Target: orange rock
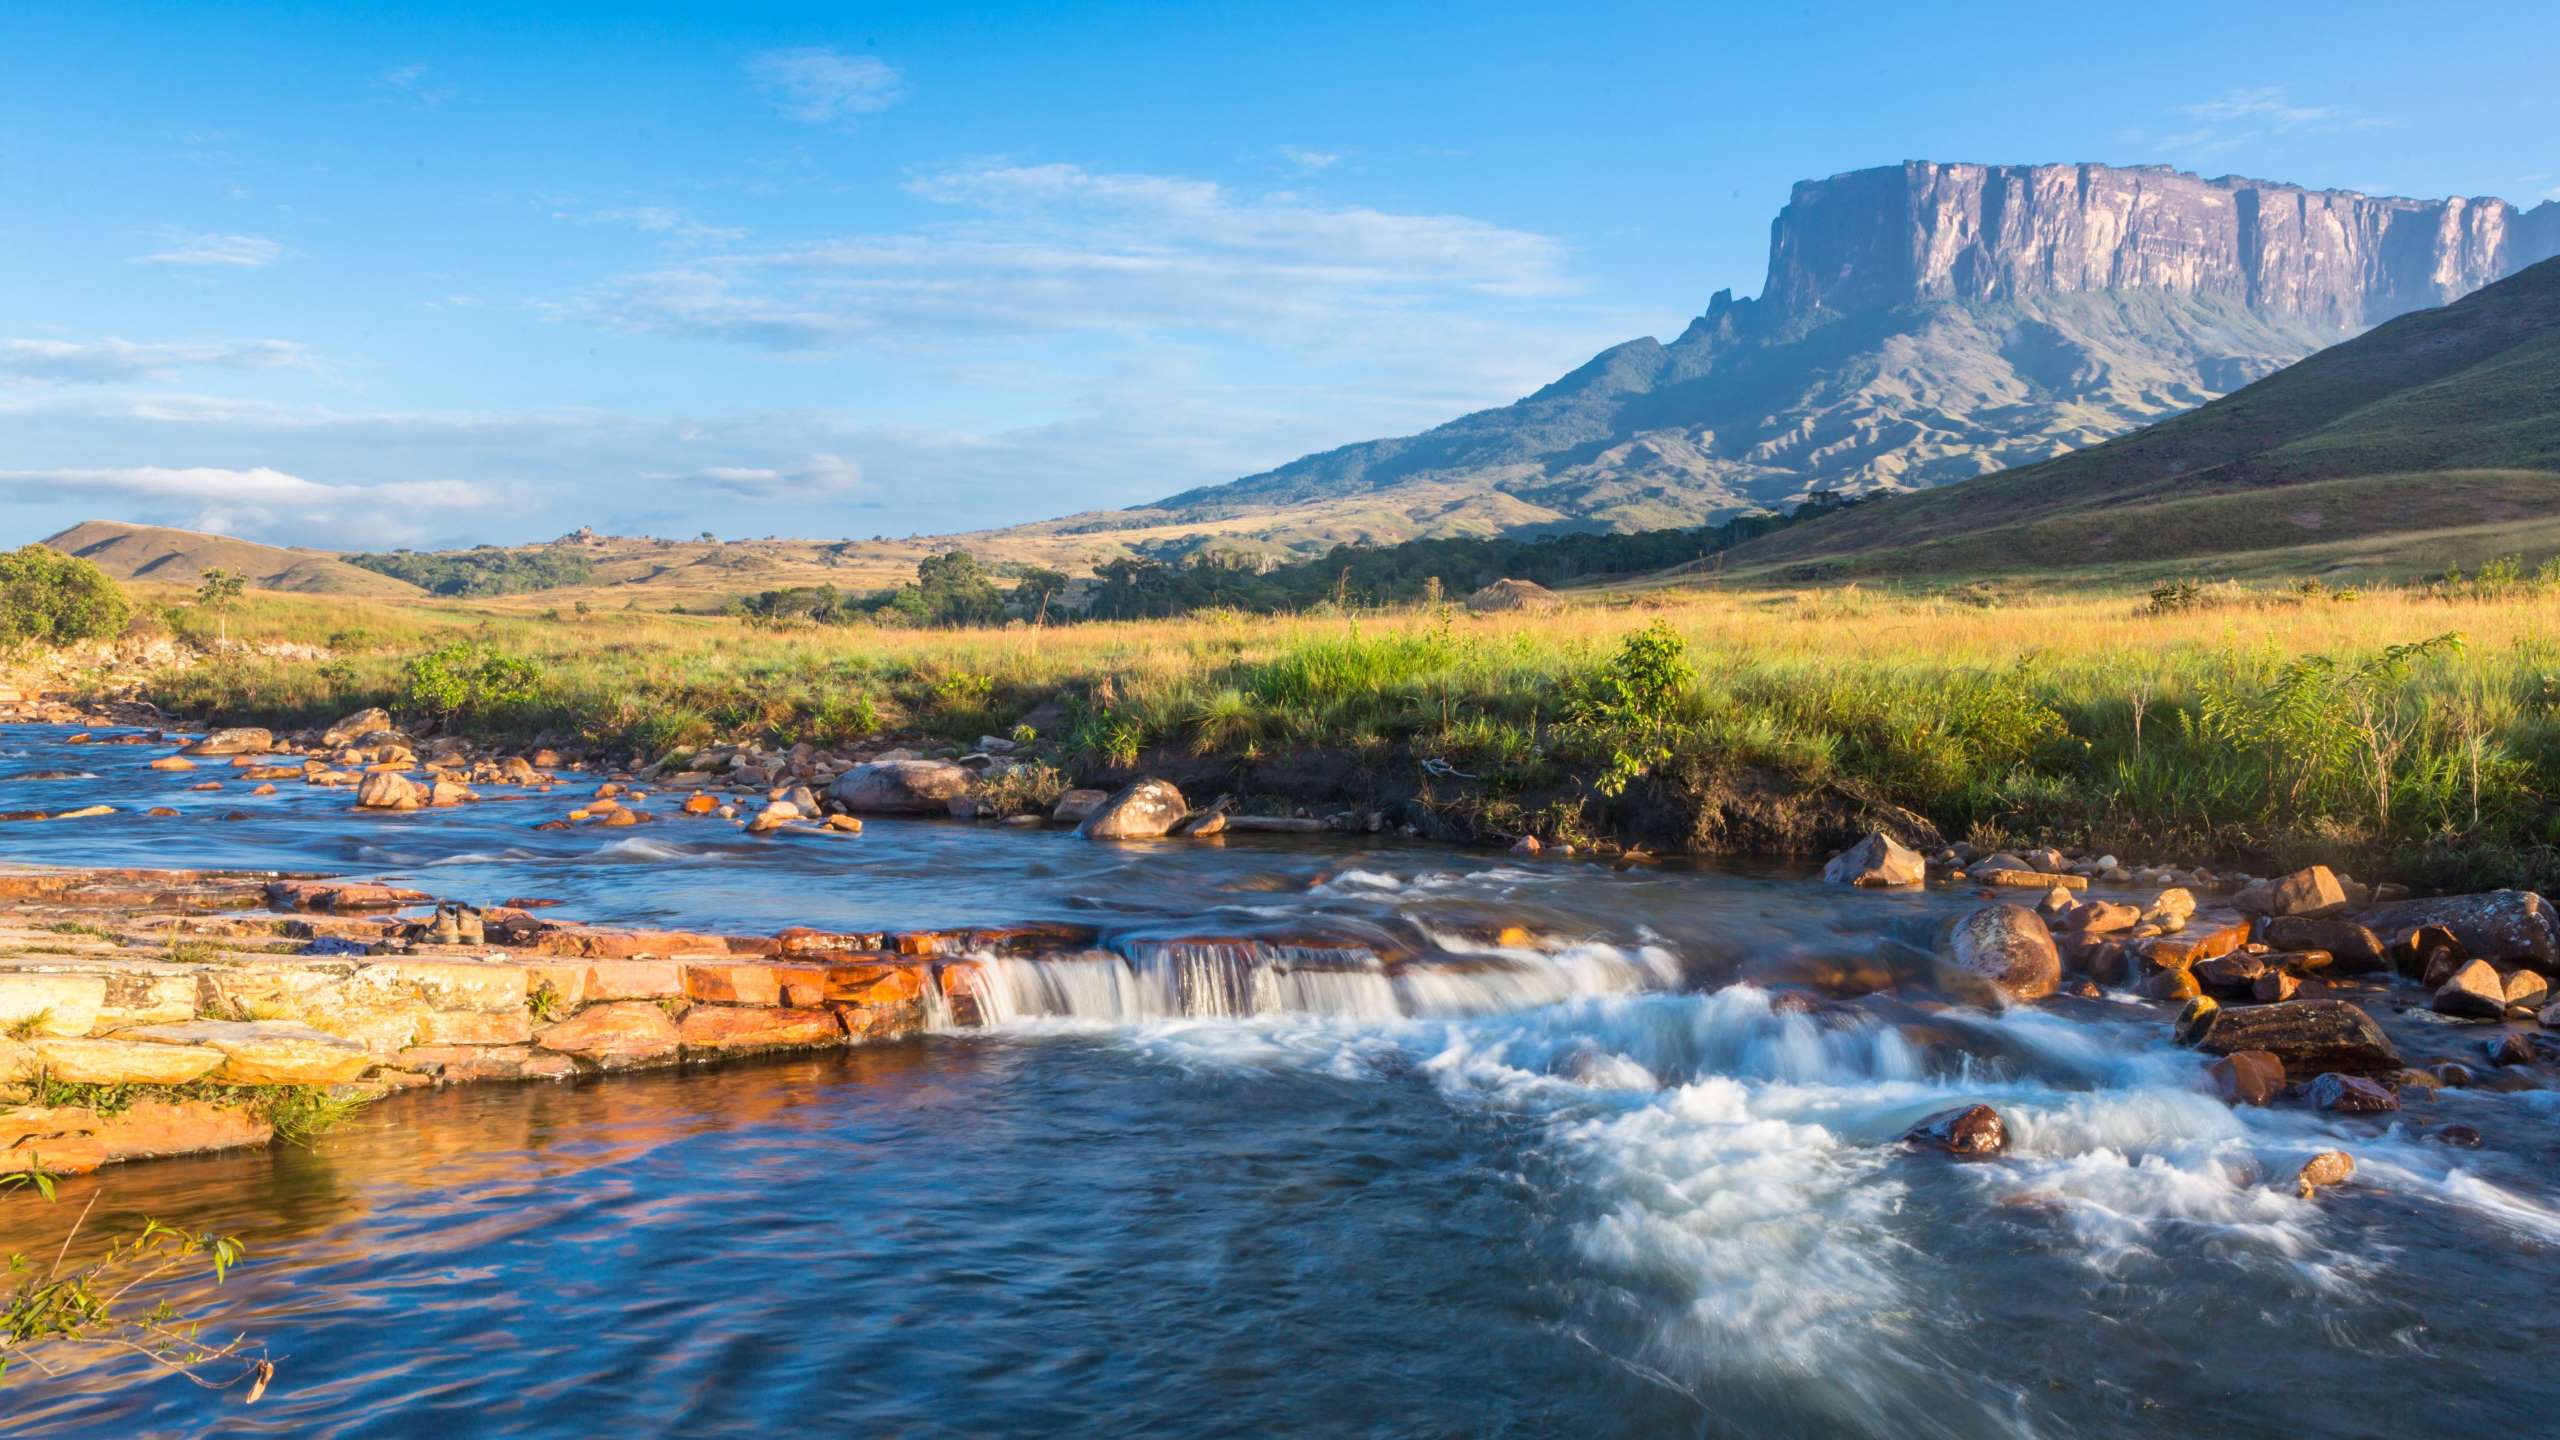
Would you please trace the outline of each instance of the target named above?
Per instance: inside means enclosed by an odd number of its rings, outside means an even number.
[[[102,1121],[97,1137],[109,1160],[124,1160],[160,1157],[269,1144],[274,1128],[251,1110],[198,1100],[179,1101],[136,1099],[121,1113]]]
[[[659,960],[599,959],[586,968],[582,987],[584,998],[589,1002],[660,998],[684,994],[683,967],[676,962]]]
[[[689,999],[709,1003],[760,1006],[773,1006],[780,1003],[781,979],[772,967],[758,964],[713,963],[709,964],[688,964],[683,967],[683,992]]]
[[[186,787],[192,792],[199,792],[218,791],[224,788],[222,782],[210,780]]]
[[[703,1005],[687,1011],[679,1027],[683,1043],[688,1049],[727,1053],[780,1048],[803,1048],[842,1043],[846,1032],[829,1010]]]
[[[252,795],[265,796],[277,794],[277,787],[271,783],[263,783],[253,788]]]
[[[860,1004],[898,1004],[922,999],[927,975],[922,967],[878,964],[851,964],[826,967],[823,982],[827,999],[832,1002]]]
[[[151,761],[148,768],[165,771],[186,771],[196,768],[195,763],[181,756],[172,755]]]
[[[573,1017],[541,1031],[534,1043],[543,1050],[565,1054],[606,1069],[630,1067],[673,1056],[681,1042],[676,1022],[656,1002],[631,1000],[589,1006]]]
[[[524,1046],[443,1045],[411,1047],[400,1052],[398,1061],[403,1068],[424,1072],[447,1084],[491,1080],[540,1080],[573,1078],[577,1067],[566,1054]]]
[[[685,800],[681,807],[684,813],[691,815],[709,815],[718,809],[718,801],[712,796],[706,793],[696,793]]]
[[[603,823],[610,828],[624,828],[636,826],[652,818],[647,813],[628,809],[619,809],[606,816]]]

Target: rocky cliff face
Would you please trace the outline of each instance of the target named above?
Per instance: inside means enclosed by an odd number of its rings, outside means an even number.
[[[2077,165],[1997,166],[1908,162],[1799,184],[1774,224],[1765,302],[1791,321],[1942,301],[2003,301],[2091,291],[2162,291],[2235,300],[2257,311],[2350,330],[2452,300],[2560,250],[2560,203],[2527,212],[2498,199],[2411,200],[2226,177],[2207,179],[2161,167]]]

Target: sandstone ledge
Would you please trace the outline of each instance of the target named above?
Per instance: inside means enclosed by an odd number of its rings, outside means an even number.
[[[269,1142],[274,1132],[239,1097],[290,1086],[350,1097],[436,1084],[577,1079],[627,1070],[901,1039],[940,1021],[975,1023],[978,968],[968,955],[1089,943],[1094,932],[1071,924],[856,934],[794,928],[769,937],[602,927],[544,918],[522,908],[441,906],[421,892],[317,876],[264,873],[0,867],[0,1174],[34,1166],[76,1174],[113,1161]],[[111,1097],[112,1111],[78,1102]]]

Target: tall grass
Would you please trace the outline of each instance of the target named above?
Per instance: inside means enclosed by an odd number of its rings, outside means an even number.
[[[1078,765],[1128,768],[1146,753],[1239,757],[1318,747],[1369,757],[1399,775],[1440,760],[1490,793],[1534,798],[1605,770],[1613,738],[1574,717],[1627,636],[1659,621],[1685,648],[1686,676],[1657,726],[1664,755],[1642,756],[1655,779],[1684,762],[1763,767],[1808,783],[1845,780],[1928,815],[1951,833],[2091,841],[2190,858],[2352,856],[2422,879],[2549,876],[2560,754],[2560,607],[2546,586],[2367,592],[2219,588],[2203,602],[2159,611],[2131,592],[2002,597],[1767,592],[1651,593],[1539,615],[1459,615],[1442,608],[1327,618],[1197,619],[987,630],[755,629],[721,618],[604,610],[565,621],[508,608],[255,596],[229,618],[235,637],[327,646],[326,661],[233,655],[160,676],[157,698],[186,712],[309,725],[369,703],[403,708],[405,664],[431,647],[462,638],[535,662],[540,681],[472,723],[495,734],[571,736],[649,756],[721,736],[835,742],[908,729],[966,741],[1045,713],[1046,738]]]

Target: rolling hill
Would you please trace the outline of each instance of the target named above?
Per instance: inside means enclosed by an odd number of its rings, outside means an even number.
[[[93,519],[43,540],[48,547],[89,560],[120,581],[195,585],[207,570],[220,569],[243,577],[250,585],[262,589],[389,598],[417,596],[423,592],[408,583],[347,564],[329,552],[278,547],[206,533]]]
[[[2345,560],[2460,533],[2459,553],[2560,551],[2560,261],[2552,259],[2445,306],[2402,316],[2196,410],[2061,458],[1930,492],[1888,499],[1752,542],[1726,555],[1728,571],[1802,580],[1858,574],[1970,573],[2176,562],[2248,551],[2302,552]]]

